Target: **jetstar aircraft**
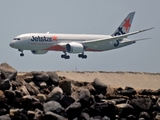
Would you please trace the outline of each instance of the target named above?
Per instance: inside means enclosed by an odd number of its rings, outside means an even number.
[[[81,34],[50,34],[49,32],[45,33],[30,33],[19,35],[13,39],[13,40],[10,44],[11,47],[17,49],[21,52],[20,56],[24,56],[23,50],[30,50],[34,54],[44,54],[48,52],[49,51],[61,51],[65,53],[61,55],[61,58],[68,59],[71,57],[66,53],[77,53],[79,58],[87,59],[87,55],[84,54],[84,52],[89,51],[98,52],[105,51],[122,47],[135,43],[135,42],[141,40],[145,40],[143,39],[131,40],[127,39],[128,36],[136,34],[137,34],[154,28],[151,28],[145,29],[133,32],[129,32],[131,25],[135,12],[130,12],[127,16],[113,34],[109,35],[101,35]]]

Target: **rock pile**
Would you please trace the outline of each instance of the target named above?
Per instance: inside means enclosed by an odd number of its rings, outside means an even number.
[[[86,82],[80,82],[71,80],[64,77],[59,76],[54,72],[32,72],[26,73],[22,75],[17,75],[17,71],[6,63],[0,64],[0,120],[138,120],[160,120],[160,89],[156,90],[144,89],[140,90],[136,90],[130,87],[120,88],[114,88],[110,86],[104,85],[97,77],[92,83]]]

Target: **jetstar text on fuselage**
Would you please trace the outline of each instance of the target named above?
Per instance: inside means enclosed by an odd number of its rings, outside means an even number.
[[[53,42],[52,37],[44,37],[46,36],[40,37],[41,36],[36,37],[32,36],[31,41],[34,42],[52,42],[52,40]]]

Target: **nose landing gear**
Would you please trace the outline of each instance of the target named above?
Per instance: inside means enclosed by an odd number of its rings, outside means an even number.
[[[23,50],[18,49],[20,50],[17,51],[21,52],[20,55],[22,58],[24,55]]]
[[[24,55],[24,53],[20,53],[20,56],[23,57]]]

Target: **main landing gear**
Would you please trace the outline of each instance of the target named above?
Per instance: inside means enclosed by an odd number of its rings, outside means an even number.
[[[20,55],[22,58],[24,55],[23,50],[19,50],[21,49],[17,50],[21,52]]]
[[[67,54],[64,50],[64,54],[61,55],[61,58],[68,59],[70,59],[70,56],[68,55]],[[78,57],[84,59],[88,58],[87,57],[87,55],[84,55],[84,52],[80,53],[82,54],[78,54]]]
[[[61,55],[61,58],[68,59],[70,59],[70,56],[66,54],[68,53],[64,52],[65,53]]]
[[[83,54],[85,53],[83,51],[82,54],[79,54],[78,57],[84,59],[88,58],[86,57],[88,56]]]

